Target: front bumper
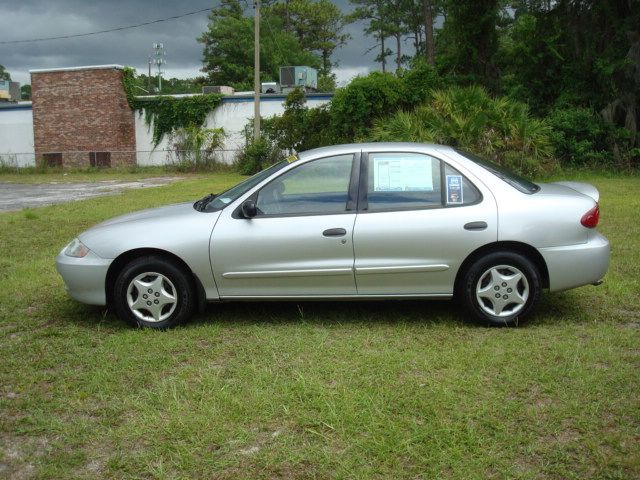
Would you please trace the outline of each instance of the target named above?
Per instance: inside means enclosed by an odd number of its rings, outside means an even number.
[[[106,302],[105,282],[108,269],[113,260],[101,258],[90,250],[86,257],[80,258],[70,257],[61,252],[56,258],[56,267],[63,279],[67,290],[70,296],[76,300],[88,304],[105,306]]]
[[[584,244],[556,247],[540,248],[539,250],[546,263],[549,274],[550,291],[559,291],[590,284],[596,284],[602,280],[606,273],[609,265],[610,247],[608,239],[594,231],[590,233],[589,240]]]

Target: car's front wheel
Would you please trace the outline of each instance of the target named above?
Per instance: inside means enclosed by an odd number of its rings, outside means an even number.
[[[116,279],[114,286],[114,307],[118,316],[124,320],[139,326],[161,329],[173,327],[185,321],[193,314],[196,304],[192,279],[187,272],[173,261],[157,256],[145,256],[133,260],[124,267]]]
[[[529,314],[539,299],[541,288],[540,275],[536,266],[527,258],[517,253],[511,252],[494,252],[486,255],[475,261],[463,274],[459,293],[466,309],[473,318],[483,323],[510,326],[515,325]]]

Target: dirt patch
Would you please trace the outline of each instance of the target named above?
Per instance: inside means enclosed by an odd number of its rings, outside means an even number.
[[[252,444],[244,448],[237,450],[240,455],[248,456],[256,454],[270,443],[281,434],[281,430],[276,430],[272,432],[259,432]]]
[[[543,474],[540,470],[542,461],[538,456],[532,454],[528,455],[521,454],[516,456],[514,465],[516,470],[524,477],[528,478],[539,479],[545,478]]]
[[[44,437],[33,437],[29,438],[16,436],[9,434],[0,433],[0,473],[3,477],[10,478],[14,480],[21,480],[33,478],[36,473],[36,468],[35,463],[37,459],[46,455],[48,450],[49,440]]]
[[[0,211],[13,211],[56,204],[61,204],[93,197],[118,194],[127,189],[134,189],[156,187],[168,184],[181,179],[183,177],[157,177],[131,181],[117,181],[111,180],[94,182],[76,183],[21,184],[0,183]]]

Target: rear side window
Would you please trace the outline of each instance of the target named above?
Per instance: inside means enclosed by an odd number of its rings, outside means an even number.
[[[473,184],[457,170],[431,156],[413,153],[370,153],[368,163],[367,211],[373,211],[449,207],[468,205],[481,201],[481,194]]]
[[[441,190],[441,176],[440,161],[427,155],[410,153],[370,153],[368,163],[368,188],[367,192],[368,210],[372,211],[394,209],[421,208],[442,205]]]

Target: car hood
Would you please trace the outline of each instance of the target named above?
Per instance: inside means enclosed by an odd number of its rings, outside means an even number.
[[[537,184],[542,188],[539,193],[543,194],[560,195],[575,195],[576,192],[589,197],[598,203],[599,197],[599,192],[596,187],[590,184],[570,181],[560,181],[562,182],[544,183]]]
[[[194,210],[192,201],[142,210],[118,216],[95,225],[92,229],[122,223],[146,220],[173,218],[191,214],[196,211]]]
[[[158,249],[168,251],[178,255],[187,250],[208,248],[208,243],[211,231],[221,212],[201,212],[194,210],[192,202],[185,202],[131,213],[110,219],[94,226],[79,235],[79,239],[90,249],[103,258],[115,258],[122,253],[134,249]]]

